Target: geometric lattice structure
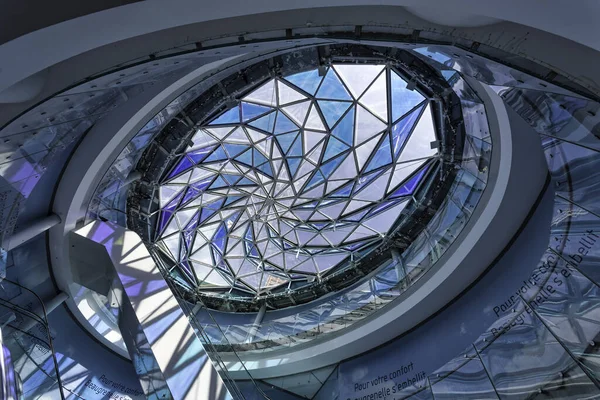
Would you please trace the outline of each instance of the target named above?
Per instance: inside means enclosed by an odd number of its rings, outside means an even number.
[[[432,143],[437,140],[429,103],[419,91],[407,89],[407,84],[393,68],[385,65],[334,64],[321,73],[316,69],[281,78],[273,78],[245,95],[237,104],[197,130],[185,152],[161,181],[159,189],[160,215],[153,246],[190,285],[207,291],[228,292],[250,296],[292,287],[293,283],[310,282],[346,265],[354,253],[374,246],[396,226],[401,213],[438,154]]]

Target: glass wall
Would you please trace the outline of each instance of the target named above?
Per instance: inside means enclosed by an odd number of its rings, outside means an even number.
[[[0,282],[0,315],[3,369],[2,384],[5,398],[21,399],[26,398],[36,398],[52,392],[64,399],[62,387],[58,370],[60,361],[55,355],[52,342],[53,338],[42,302],[34,293],[18,284],[5,279]]]
[[[393,394],[393,399],[544,399],[549,398],[572,399],[590,399],[600,397],[600,272],[598,256],[600,233],[600,209],[596,189],[600,183],[597,166],[600,161],[599,119],[597,115],[599,104],[579,97],[549,83],[541,86],[533,77],[525,77],[495,62],[476,60],[472,65],[462,51],[449,46],[430,46],[415,50],[443,68],[455,68],[493,86],[503,100],[539,133],[548,164],[555,193],[553,216],[547,250],[527,281],[512,294],[509,287],[507,301],[496,309],[497,321],[469,347],[438,370],[424,376],[414,385],[406,384]],[[316,399],[335,398],[334,384],[327,382]]]

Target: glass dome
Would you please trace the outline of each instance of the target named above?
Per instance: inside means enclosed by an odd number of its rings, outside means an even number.
[[[438,157],[436,132],[428,99],[416,90],[409,90],[407,82],[390,65],[334,64],[328,67],[321,67],[284,77],[275,77],[253,88],[231,107],[206,124],[196,127],[188,146],[161,181],[158,188],[160,213],[154,238],[154,248],[193,286],[206,291],[246,293],[250,297],[277,290],[289,290],[295,282],[313,282],[347,265],[357,252],[374,246],[394,230],[413,193]]]

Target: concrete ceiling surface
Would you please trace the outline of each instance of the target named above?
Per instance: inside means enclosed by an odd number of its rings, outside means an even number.
[[[434,8],[438,14],[444,10],[452,12],[457,9],[468,10],[472,14],[509,21],[541,30],[566,38],[594,49],[600,50],[600,37],[596,20],[600,10],[600,3],[591,0],[578,2],[576,8],[571,1],[557,0],[550,3],[542,0],[507,0],[500,2],[489,0],[457,0],[449,3],[436,0],[307,0],[299,7],[292,3],[272,0],[261,0],[250,2],[242,0],[232,0],[213,3],[208,7],[206,3],[189,0],[165,1],[151,0],[109,9],[66,21],[22,36],[0,46],[0,92],[25,78],[50,66],[96,48],[146,34],[179,26],[234,17],[280,11],[290,11],[309,8],[355,6],[408,6],[421,9]]]

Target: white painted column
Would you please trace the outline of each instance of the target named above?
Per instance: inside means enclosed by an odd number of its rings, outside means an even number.
[[[231,399],[231,396],[209,358],[201,342],[144,244],[139,236],[134,232],[110,222],[95,221],[74,232],[103,247],[108,254],[116,272],[114,299],[120,302],[121,314],[119,325],[146,396],[150,398],[165,396],[175,400],[212,400]]]
[[[53,227],[61,222],[61,220],[59,216],[55,214],[51,214],[47,216],[32,222],[16,231],[11,235],[9,237],[5,238],[2,244],[2,248],[7,251],[10,251],[31,239]]]

